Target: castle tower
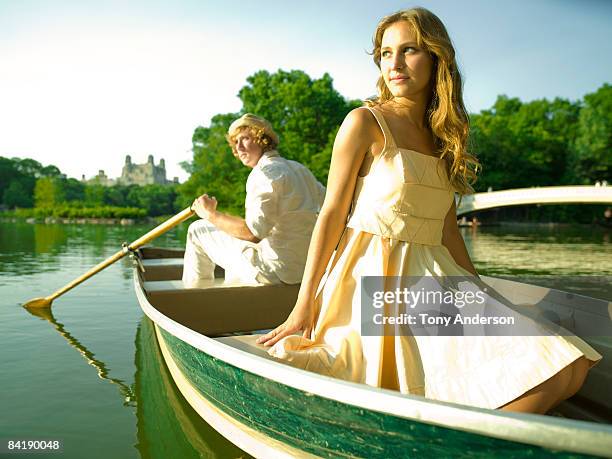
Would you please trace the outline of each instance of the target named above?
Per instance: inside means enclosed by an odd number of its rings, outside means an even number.
[[[151,184],[159,184],[163,185],[169,183],[166,177],[165,162],[163,158],[160,161],[158,166],[154,164],[154,155],[148,155],[146,163],[142,164],[133,163],[130,155],[126,155],[121,177],[118,179],[118,183],[125,185],[137,185],[141,186]]]

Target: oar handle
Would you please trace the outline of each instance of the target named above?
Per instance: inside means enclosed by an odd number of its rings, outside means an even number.
[[[50,295],[46,300],[51,301],[60,296],[94,275],[122,258],[131,250],[135,250],[146,244],[189,218],[195,213],[190,206],[179,213],[156,227],[127,246],[129,250],[123,249],[117,252],[113,255],[92,268],[82,275],[68,284]]]
[[[127,246],[131,250],[135,250],[146,244],[157,237],[173,228],[184,221],[193,216],[195,212],[189,207],[167,220],[136,240]]]

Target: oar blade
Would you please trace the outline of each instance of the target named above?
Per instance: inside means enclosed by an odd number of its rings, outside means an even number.
[[[23,304],[23,308],[24,307],[28,309],[43,308],[48,308],[51,306],[52,300],[46,297],[44,298],[34,298]]]

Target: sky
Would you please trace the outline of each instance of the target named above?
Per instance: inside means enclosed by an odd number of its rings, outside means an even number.
[[[576,101],[612,79],[612,1],[584,0],[424,1],[415,4],[392,0],[306,0],[298,2],[275,0],[178,0],[172,1],[0,0],[0,156],[36,159],[44,165],[54,164],[70,177],[93,177],[102,168],[111,179],[119,176],[127,153],[135,163],[145,163],[149,154],[165,159],[168,179],[177,175],[182,182],[188,176],[178,163],[192,158],[191,137],[196,126],[207,126],[214,114],[240,111],[242,105],[236,94],[246,83],[246,78],[259,70],[301,69],[315,79],[329,72],[338,91],[347,98],[362,99],[374,95],[377,70],[368,53],[372,47],[372,35],[380,17],[417,4],[431,10],[443,20],[454,43],[465,84],[464,98],[470,113],[490,108],[500,93],[526,100],[561,97]]]

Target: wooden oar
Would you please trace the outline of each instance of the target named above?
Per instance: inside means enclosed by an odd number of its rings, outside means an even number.
[[[194,212],[191,207],[185,209],[128,245],[124,246],[121,250],[92,268],[84,274],[49,296],[42,298],[35,298],[22,305],[27,308],[45,308],[51,306],[52,301],[112,264],[126,256],[130,251],[135,250],[146,244],[174,227],[192,216]]]

